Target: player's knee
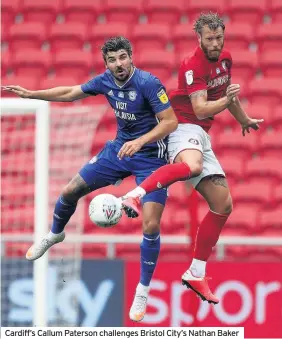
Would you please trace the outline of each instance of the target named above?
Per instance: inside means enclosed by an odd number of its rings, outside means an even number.
[[[152,234],[156,233],[160,231],[160,222],[155,220],[144,220],[143,223],[143,233],[148,234]]]
[[[213,206],[210,206],[210,209],[215,212],[221,214],[230,215],[233,209],[232,197],[231,196],[229,192],[225,199],[221,199],[221,201],[217,201]]]
[[[188,163],[186,164],[190,167],[191,173],[191,177],[194,177],[200,175],[203,170],[203,165],[201,161],[197,161],[193,163]]]
[[[63,188],[61,196],[62,196],[65,202],[70,203],[75,203],[77,202],[79,198],[75,195],[72,186],[69,184]]]

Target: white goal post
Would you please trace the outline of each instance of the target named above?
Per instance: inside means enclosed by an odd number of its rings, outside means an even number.
[[[39,242],[43,235],[47,233],[48,229],[48,182],[49,160],[49,136],[50,104],[47,102],[38,100],[1,98],[1,116],[5,115],[5,113],[18,115],[20,113],[35,114],[36,118],[35,131],[35,182],[34,221],[34,229],[33,242]],[[34,274],[34,304],[33,313],[34,317],[33,322],[37,326],[47,326],[46,306],[47,304],[47,280],[48,258],[48,253],[40,259],[34,262],[33,270]]]

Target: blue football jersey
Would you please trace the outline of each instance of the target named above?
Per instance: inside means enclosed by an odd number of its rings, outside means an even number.
[[[118,150],[125,142],[133,140],[151,131],[159,122],[156,114],[170,107],[171,106],[164,87],[158,78],[157,78],[150,73],[136,68],[135,67],[133,72],[129,79],[121,86],[117,85],[114,78],[108,69],[102,74],[97,76],[81,86],[83,92],[94,96],[100,94],[105,95],[109,103],[113,109],[117,120],[118,129],[116,138],[114,144]],[[166,158],[167,141],[167,137],[163,139],[153,143],[145,145],[135,156],[144,155],[152,157]]]

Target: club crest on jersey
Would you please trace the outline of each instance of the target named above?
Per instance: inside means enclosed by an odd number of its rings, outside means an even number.
[[[168,97],[164,89],[160,90],[157,94],[158,97],[161,102],[161,103],[166,104],[168,101]]]
[[[128,94],[129,98],[131,101],[135,101],[137,96],[137,95],[136,91],[130,91]]]
[[[193,82],[193,70],[188,70],[190,71],[185,72],[186,81],[188,85],[191,85]]]
[[[220,74],[220,69],[218,68],[216,68],[216,73],[219,74]]]
[[[227,71],[226,62],[224,61],[222,61],[222,66],[225,71]]]
[[[120,91],[118,94],[119,99],[120,98],[124,98],[124,93]]]

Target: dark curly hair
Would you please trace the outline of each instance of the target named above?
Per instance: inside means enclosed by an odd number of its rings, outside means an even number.
[[[221,19],[217,13],[209,12],[207,13],[201,13],[197,20],[195,22],[193,28],[195,32],[201,34],[202,30],[203,27],[207,25],[208,26],[210,30],[215,30],[220,27],[222,27],[223,31],[225,30],[225,26],[222,17]]]
[[[107,40],[101,48],[103,55],[104,60],[106,61],[106,56],[108,52],[117,52],[117,51],[122,49],[126,50],[129,56],[131,57],[132,55],[132,47],[130,42],[127,38],[120,36],[115,36],[117,37],[113,37]]]

